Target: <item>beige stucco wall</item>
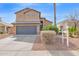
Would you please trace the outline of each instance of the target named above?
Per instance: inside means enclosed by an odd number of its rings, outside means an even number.
[[[40,22],[39,17],[40,13],[33,10],[31,10],[27,12],[26,11],[22,11],[16,14],[16,22]]]
[[[0,26],[0,31],[3,32],[4,32],[5,28],[4,26]]]
[[[10,27],[6,28],[8,29],[8,34],[15,34],[16,32],[16,26],[12,26],[14,27]]]
[[[6,26],[0,26],[0,32],[7,33],[8,31]]]

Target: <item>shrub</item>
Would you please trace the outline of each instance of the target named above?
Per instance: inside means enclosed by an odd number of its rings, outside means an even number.
[[[52,24],[50,24],[48,25],[43,27],[42,30],[52,30],[53,28]]]
[[[69,32],[73,33],[71,32],[76,32],[76,28],[75,27],[71,27],[67,30],[69,30]]]
[[[59,30],[56,26],[55,26],[51,24],[48,25],[43,27],[42,30],[54,30],[57,34]]]
[[[78,35],[79,38],[79,28],[77,28],[76,35]]]
[[[71,27],[69,28],[68,29],[70,38],[71,36],[72,38],[75,34],[76,36],[77,29],[75,27]]]
[[[0,34],[3,34],[3,32],[0,32]]]
[[[57,33],[59,32],[59,29],[58,28],[54,26],[53,30]]]

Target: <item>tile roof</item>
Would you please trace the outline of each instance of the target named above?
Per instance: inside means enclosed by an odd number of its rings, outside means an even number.
[[[48,20],[45,18],[41,18],[39,19],[43,19],[49,22],[54,23],[52,21]]]
[[[14,26],[12,24],[3,22],[0,22],[0,24],[2,24],[6,26],[11,26],[9,27]]]
[[[64,20],[58,23],[59,24],[67,22],[79,22],[79,20],[77,20],[68,19]]]
[[[39,11],[29,8],[25,8],[21,10],[20,10],[14,13],[16,14],[22,11],[26,10],[27,12],[31,10],[41,13]]]

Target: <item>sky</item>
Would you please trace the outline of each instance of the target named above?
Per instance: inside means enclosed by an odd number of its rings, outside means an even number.
[[[52,14],[54,14],[53,5],[53,3],[0,3],[0,16],[4,22],[11,23],[15,22],[16,18],[16,16],[15,12],[16,12],[25,8],[29,8],[34,9],[40,12],[41,12],[41,17],[45,17],[47,19],[51,21],[53,21],[54,17],[53,19],[54,15]],[[56,12],[57,22],[59,22],[66,19],[69,14],[73,14],[71,13],[75,10],[79,11],[77,10],[79,10],[79,4],[77,3],[57,3],[56,6]],[[77,13],[78,13],[79,12],[77,12]]]

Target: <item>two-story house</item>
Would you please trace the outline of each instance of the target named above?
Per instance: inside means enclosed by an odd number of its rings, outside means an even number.
[[[27,8],[24,9],[19,11],[18,11],[14,14],[16,14],[16,21],[17,22],[13,23],[16,28],[15,34],[19,34],[24,35],[25,34],[29,35],[29,34],[33,35],[31,34],[39,34],[40,32],[41,27],[42,27],[46,24],[47,25],[48,24],[52,24],[52,22],[45,19],[46,18],[41,18],[41,13],[40,12],[33,9]]]

